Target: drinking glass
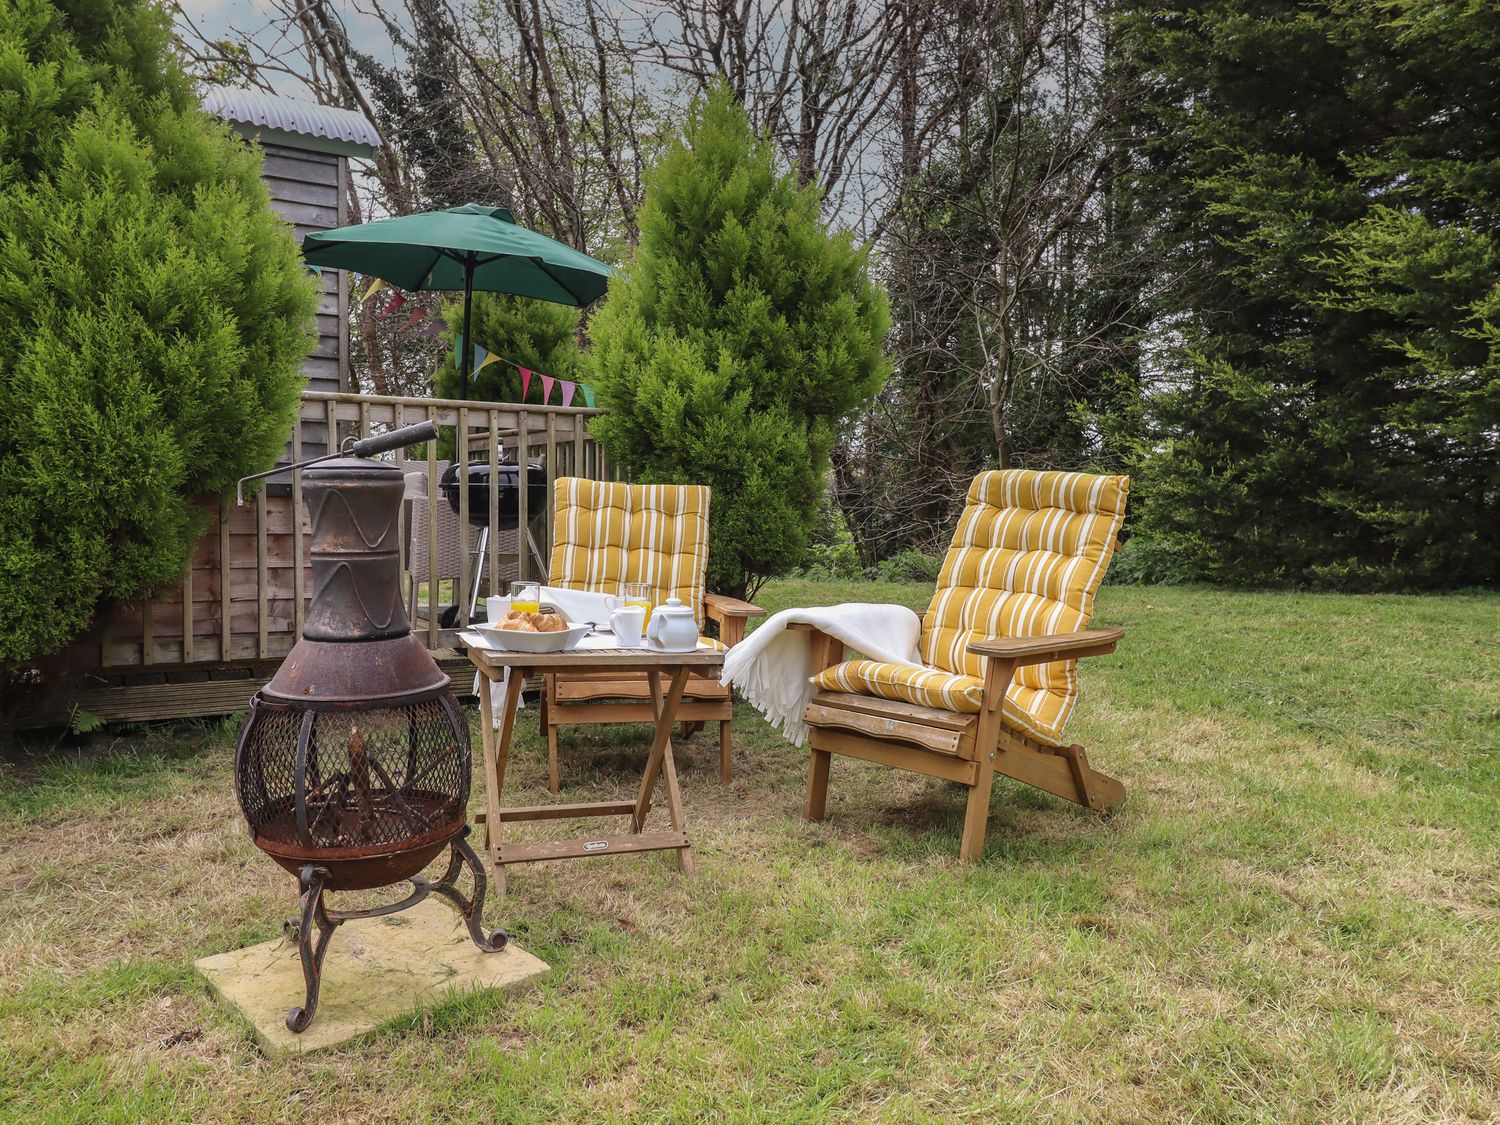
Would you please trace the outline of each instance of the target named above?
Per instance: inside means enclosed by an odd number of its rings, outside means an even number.
[[[510,591],[511,597],[510,608],[519,613],[537,613],[540,609],[540,583],[532,581],[513,581],[510,585]]]
[[[627,582],[622,585],[623,604],[627,607],[639,606],[643,608],[649,618],[652,609],[651,592],[650,584],[645,582]]]

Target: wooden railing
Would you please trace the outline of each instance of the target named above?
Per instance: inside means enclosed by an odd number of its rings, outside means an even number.
[[[299,637],[311,588],[301,471],[292,471],[253,493],[240,508],[231,497],[203,502],[213,515],[180,585],[143,604],[112,608],[70,651],[75,668],[169,673],[175,668],[208,668],[280,659]],[[499,534],[491,533],[479,580],[494,591],[502,588],[502,562],[519,577],[544,577],[550,545],[553,481],[568,474],[604,479],[611,475],[603,450],[589,435],[585,425],[596,409],[314,392],[305,392],[288,453],[291,461],[317,455],[351,437],[362,437],[430,419],[453,435],[454,448],[466,450],[470,461],[487,462],[494,480],[500,463],[542,462],[547,475],[547,500],[540,511],[532,511],[526,487],[520,488],[517,551],[506,553]],[[467,624],[471,590],[468,567],[460,567],[451,599],[440,596],[438,512],[449,504],[438,488],[438,448],[431,442],[417,459],[408,451],[393,458],[404,471],[425,473],[428,539],[428,573],[415,575],[423,590],[427,621],[414,623],[430,649],[450,647],[454,631],[440,628],[441,601],[459,605],[459,625]],[[470,498],[466,474],[461,474],[459,526],[468,525]],[[498,527],[498,489],[489,489],[489,525]],[[401,538],[405,571],[407,530],[403,522]]]

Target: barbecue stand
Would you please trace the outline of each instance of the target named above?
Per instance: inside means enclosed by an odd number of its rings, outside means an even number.
[[[301,637],[269,683],[255,695],[235,751],[236,792],[256,846],[299,879],[300,915],[286,924],[286,934],[297,942],[306,986],[306,1000],[286,1015],[290,1031],[303,1032],[316,1013],[323,960],[334,931],[345,921],[394,914],[437,894],[458,908],[477,947],[489,953],[505,948],[507,937],[500,929],[486,935],[481,923],[487,876],[465,837],[472,764],[468,727],[443,673],[411,631],[401,593],[398,532],[404,477],[392,463],[369,460],[376,454],[437,438],[436,425],[426,422],[350,444],[347,455],[326,455],[305,471],[304,489],[312,526],[309,546],[314,588]],[[366,910],[328,910],[325,892],[376,888],[406,880],[413,890],[402,900]],[[448,870],[435,884],[419,873],[447,848]],[[465,867],[472,876],[473,895],[465,895],[457,884]]]

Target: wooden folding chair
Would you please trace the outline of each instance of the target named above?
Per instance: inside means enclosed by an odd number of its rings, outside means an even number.
[[[720,645],[728,648],[743,638],[748,619],[766,612],[748,602],[705,592],[710,489],[700,485],[638,485],[565,477],[555,481],[553,544],[547,584],[563,588],[617,594],[625,582],[645,582],[651,587],[653,606],[675,596],[692,608],[701,629],[707,619],[718,623]],[[540,725],[548,744],[550,789],[559,791],[558,729],[567,724],[652,723],[655,719],[649,682],[643,673],[548,673],[544,678]],[[731,692],[714,678],[695,674],[689,677],[677,714],[689,734],[711,721],[719,724],[720,776],[731,779]]]
[[[959,782],[969,788],[959,858],[976,861],[983,849],[993,778],[997,772],[1095,809],[1110,808],[1125,799],[1121,782],[1093,769],[1082,747],[1063,741],[1062,730],[1077,700],[1077,658],[1113,652],[1124,630],[1086,628],[1124,517],[1129,478],[1004,469],[983,473],[974,480],[923,622],[919,653],[925,668],[846,659],[841,643],[813,629],[815,692],[803,714],[810,732],[811,759],[805,816],[814,821],[824,819],[832,755],[845,755]]]

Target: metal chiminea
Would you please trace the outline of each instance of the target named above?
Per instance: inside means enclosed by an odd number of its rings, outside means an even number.
[[[316,1013],[322,962],[333,932],[345,920],[397,913],[436,893],[457,906],[477,947],[488,952],[501,950],[508,940],[502,930],[486,935],[480,922],[487,878],[466,838],[471,756],[468,728],[442,672],[411,631],[401,593],[398,532],[404,477],[393,464],[368,459],[379,453],[436,438],[436,426],[428,422],[353,443],[347,454],[333,454],[308,462],[303,485],[311,521],[312,599],[300,638],[271,681],[254,698],[238,742],[235,761],[237,794],[255,844],[300,880],[301,916],[286,926],[298,944],[306,983],[306,1001],[288,1012],[287,1025],[294,1032],[304,1031]],[[386,906],[342,912],[325,908],[324,892],[368,889],[409,880],[413,889],[406,898]],[[446,872],[435,884],[418,873],[446,848],[451,856]],[[473,874],[472,898],[457,888],[464,866]]]

